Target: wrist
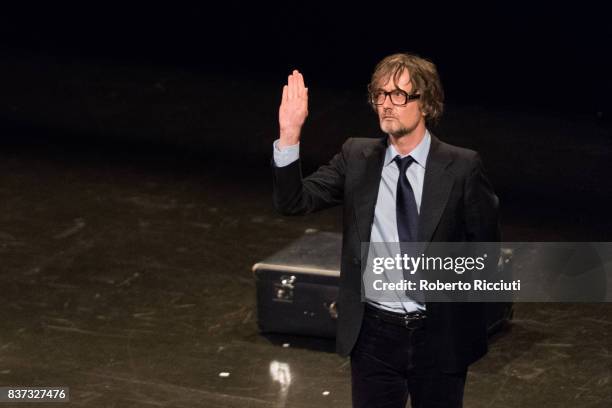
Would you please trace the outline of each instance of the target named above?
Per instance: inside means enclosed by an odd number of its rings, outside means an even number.
[[[278,142],[279,147],[290,146],[299,143],[300,137],[300,129],[281,129],[280,131],[279,144]]]

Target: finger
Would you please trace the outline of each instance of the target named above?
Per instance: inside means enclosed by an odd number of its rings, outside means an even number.
[[[294,75],[292,73],[289,77],[289,99],[294,99],[297,97],[296,80]]]
[[[282,101],[283,103],[287,101],[288,95],[288,86],[286,85],[283,86],[282,95]]]
[[[301,96],[300,81],[300,75],[301,75],[297,69],[295,70],[293,70],[293,75],[295,88],[295,92],[294,94],[296,98],[299,98]]]
[[[300,72],[298,75],[298,84],[299,94],[300,96],[304,96],[305,92],[305,85],[303,76]]]
[[[301,98],[303,94],[303,89],[301,75],[298,71],[295,76],[296,86],[296,94],[298,98]]]

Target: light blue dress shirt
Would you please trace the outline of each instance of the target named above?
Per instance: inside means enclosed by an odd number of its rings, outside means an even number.
[[[396,192],[399,175],[399,169],[393,160],[398,154],[393,145],[388,144],[385,155],[370,238],[370,242],[393,243],[399,242],[396,218]],[[406,175],[414,191],[417,208],[420,214],[420,209],[426,165],[431,143],[430,133],[427,129],[422,141],[408,154],[416,161],[406,170]],[[413,301],[402,293],[396,295],[398,300],[392,301],[375,301],[371,299],[365,299],[377,307],[402,313],[425,309],[425,305]],[[299,158],[299,143],[279,149],[276,140],[273,145],[274,162],[277,167],[287,166]],[[386,272],[380,277],[384,280],[397,282],[402,276],[389,276]],[[383,255],[370,253],[367,257]],[[374,246],[370,249],[375,250],[381,246]],[[393,253],[393,249],[391,248],[386,252]],[[403,157],[408,155],[399,155]]]

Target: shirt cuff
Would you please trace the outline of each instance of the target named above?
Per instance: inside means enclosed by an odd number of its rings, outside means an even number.
[[[299,141],[297,144],[283,147],[282,149],[278,147],[279,138],[273,144],[273,157],[276,167],[284,167],[299,159]]]

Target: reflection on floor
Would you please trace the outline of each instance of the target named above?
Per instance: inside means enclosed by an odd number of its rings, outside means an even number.
[[[306,229],[339,230],[339,212],[334,210],[307,217],[287,219],[277,215],[271,210],[269,173],[243,175],[240,180],[211,172],[150,171],[146,166],[74,160],[55,160],[5,152],[0,161],[0,288],[0,384],[27,386],[69,386],[73,407],[350,407],[349,362],[328,351],[333,348],[329,341],[259,336],[256,328],[251,265],[298,236]],[[512,326],[494,338],[488,356],[474,365],[469,374],[465,400],[465,407],[612,407],[612,308],[607,304],[518,304]],[[506,237],[529,234],[547,227],[526,220],[506,223]]]

